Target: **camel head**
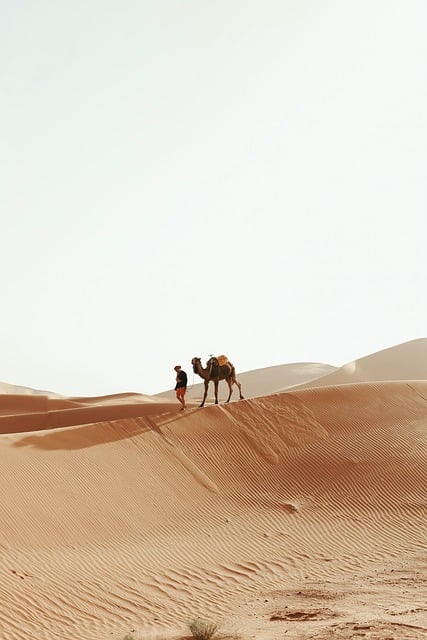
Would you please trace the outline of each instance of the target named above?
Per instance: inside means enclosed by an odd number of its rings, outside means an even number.
[[[194,373],[198,373],[198,366],[202,367],[201,366],[201,359],[197,357],[193,357],[191,363],[192,364]]]

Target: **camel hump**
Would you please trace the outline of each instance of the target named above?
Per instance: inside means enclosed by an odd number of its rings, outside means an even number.
[[[227,356],[223,355],[219,355],[216,359],[217,359],[219,366],[223,366],[229,364],[229,360]]]

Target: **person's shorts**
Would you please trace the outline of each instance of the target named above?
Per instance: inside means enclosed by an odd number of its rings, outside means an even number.
[[[186,391],[186,387],[180,387],[176,389],[176,395],[178,396],[182,396],[184,395]]]

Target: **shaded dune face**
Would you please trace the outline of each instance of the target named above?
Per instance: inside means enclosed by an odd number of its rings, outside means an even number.
[[[0,421],[5,434],[1,437],[2,481],[0,488],[1,565],[2,569],[0,623],[5,639],[121,638],[131,629],[177,634],[189,619],[199,615],[246,625],[259,599],[274,602],[284,591],[327,592],[327,585],[363,583],[369,567],[395,566],[405,558],[421,558],[425,551],[426,529],[427,381],[350,384],[288,392],[178,413],[176,403],[134,400],[126,394],[102,399],[54,399],[54,406],[41,397],[23,404],[11,397],[3,402]],[[64,421],[84,410],[93,423],[58,428],[37,429],[37,422],[25,433],[6,425],[18,407],[22,427],[31,423],[31,414],[63,416]],[[307,609],[276,613],[276,621],[313,620]],[[277,630],[259,628],[259,636],[277,637]],[[289,637],[299,637],[292,627],[286,628]],[[415,613],[405,621],[414,624]]]
[[[150,396],[142,396],[138,394],[118,394],[114,396],[106,396],[98,398],[80,398],[60,399],[39,395],[0,395],[0,434],[29,432],[107,421],[153,415],[157,415],[163,411],[169,411],[172,403],[166,399],[162,402],[154,402]]]

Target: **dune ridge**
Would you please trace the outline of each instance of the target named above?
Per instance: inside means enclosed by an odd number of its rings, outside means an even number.
[[[427,338],[420,338],[390,347],[348,363],[341,367],[325,375],[312,380],[306,380],[293,388],[297,389],[307,388],[315,386],[326,386],[356,382],[398,380],[427,380]]]
[[[416,639],[427,637],[426,614],[427,464],[427,380],[357,382],[293,390],[180,412],[175,401],[126,393],[92,399],[34,399],[12,394],[0,400],[2,479],[0,486],[1,601],[0,636],[6,640],[121,639],[128,633],[138,639],[153,634],[176,639],[186,634],[186,622],[197,615],[219,621],[231,632],[267,640],[285,635],[289,638],[373,638]],[[93,422],[38,428],[37,415],[92,416]],[[10,421],[15,412],[27,427],[25,433]],[[37,418],[31,427],[31,410]],[[131,406],[136,415],[125,415]]]

